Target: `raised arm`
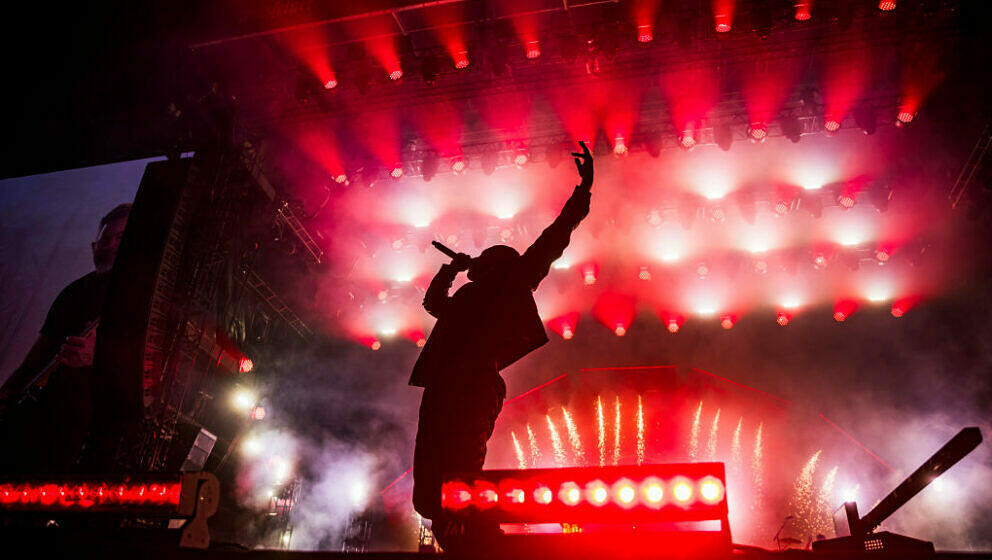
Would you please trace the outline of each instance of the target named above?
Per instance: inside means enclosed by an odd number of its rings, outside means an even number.
[[[450,304],[451,299],[448,294],[454,279],[459,272],[467,269],[471,259],[468,255],[460,253],[448,264],[443,265],[434,277],[426,291],[423,304],[427,312],[436,318],[442,317]]]
[[[530,288],[534,290],[547,275],[553,262],[562,256],[570,241],[571,233],[589,212],[594,171],[592,155],[585,143],[580,141],[582,153],[572,153],[577,168],[581,178],[580,184],[576,186],[572,194],[553,223],[547,227],[521,257],[521,272]]]

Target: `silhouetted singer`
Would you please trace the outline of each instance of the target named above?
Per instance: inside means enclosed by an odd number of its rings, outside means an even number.
[[[443,546],[447,521],[443,517],[440,503],[442,476],[448,472],[469,472],[482,470],[490,436],[506,395],[506,386],[498,372],[546,343],[548,339],[532,294],[568,245],[571,233],[589,212],[593,174],[593,158],[587,146],[580,141],[582,153],[571,153],[582,179],[555,220],[522,255],[509,246],[498,245],[487,248],[476,259],[460,252],[436,274],[426,292],[423,307],[438,320],[415,365],[409,384],[424,388],[420,412],[414,462],[414,507],[421,515],[433,520],[433,531]],[[456,274],[467,269],[470,281],[450,297],[449,291]]]

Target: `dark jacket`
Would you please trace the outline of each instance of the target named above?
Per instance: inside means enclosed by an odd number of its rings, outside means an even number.
[[[577,186],[557,218],[519,258],[481,280],[464,285],[452,296],[447,295],[457,272],[451,265],[443,265],[430,284],[424,299],[425,310],[438,319],[414,367],[409,385],[427,387],[439,383],[456,383],[477,368],[501,370],[547,342],[548,338],[538,312],[532,293],[549,272],[552,263],[562,255],[570,240],[570,234],[589,212],[590,194],[588,189]]]

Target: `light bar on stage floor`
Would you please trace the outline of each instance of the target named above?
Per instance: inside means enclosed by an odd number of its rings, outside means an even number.
[[[205,548],[210,543],[206,521],[217,509],[219,498],[219,482],[213,474],[201,472],[190,473],[93,476],[77,475],[0,481],[0,517],[36,514],[117,514],[142,517],[181,518],[185,520],[179,546]]]

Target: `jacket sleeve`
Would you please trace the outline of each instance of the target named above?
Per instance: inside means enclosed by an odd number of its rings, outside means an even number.
[[[448,293],[455,278],[458,272],[455,268],[448,264],[444,264],[435,275],[426,291],[423,304],[427,312],[436,318],[441,318],[446,312],[450,304],[451,299]]]
[[[521,272],[528,287],[532,290],[536,289],[539,284],[547,275],[553,262],[562,256],[570,241],[570,234],[586,216],[589,212],[591,196],[590,190],[581,186],[577,186],[554,222],[544,230],[534,243],[527,249],[521,257]]]

